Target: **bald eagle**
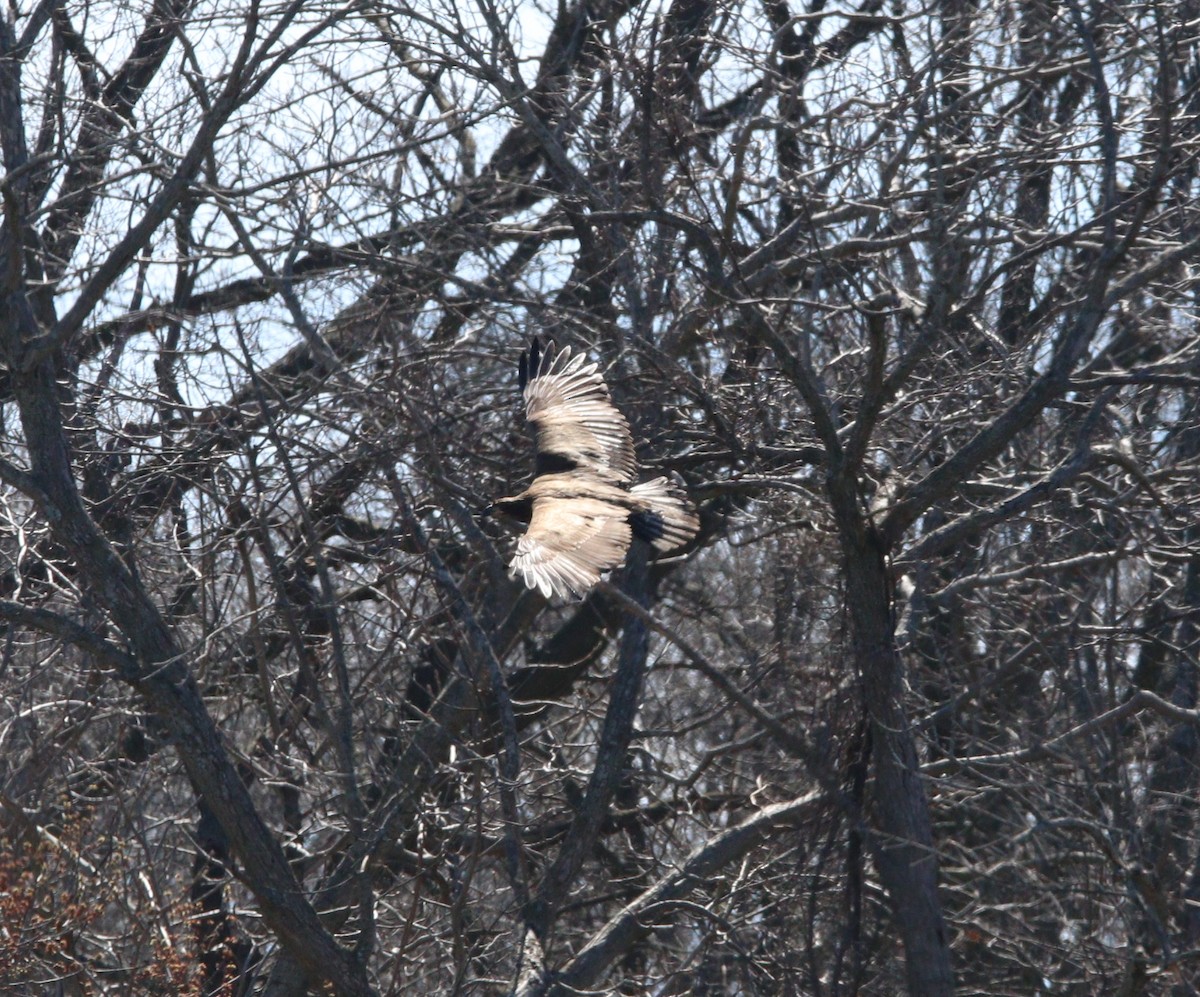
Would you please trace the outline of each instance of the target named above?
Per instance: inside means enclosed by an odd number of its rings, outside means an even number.
[[[518,495],[497,500],[492,508],[527,525],[510,565],[510,577],[520,576],[528,587],[538,589],[546,596],[582,596],[609,570],[622,563],[634,536],[664,553],[685,545],[696,533],[700,522],[688,498],[666,476],[634,484],[637,467],[629,425],[613,404],[596,364],[566,347],[557,352],[552,342],[542,350],[536,336],[519,361],[519,381],[528,421],[534,425],[536,444],[535,476],[530,486]]]

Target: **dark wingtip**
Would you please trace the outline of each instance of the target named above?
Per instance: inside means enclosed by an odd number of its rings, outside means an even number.
[[[543,365],[553,352],[554,347],[552,342],[548,342],[544,348],[536,335],[531,338],[529,349],[522,352],[519,363],[519,385],[522,392],[530,381],[541,375]]]

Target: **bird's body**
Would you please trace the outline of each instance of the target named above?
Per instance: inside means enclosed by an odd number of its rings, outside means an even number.
[[[691,540],[700,523],[688,499],[665,476],[634,485],[637,466],[628,424],[609,399],[608,390],[596,367],[566,348],[556,353],[551,343],[543,353],[535,337],[528,353],[521,354],[520,377],[528,420],[535,425],[537,446],[534,480],[522,494],[495,502],[495,509],[527,524],[509,571],[546,595],[584,594],[607,571],[622,563],[634,536],[652,545],[661,552],[671,551]]]

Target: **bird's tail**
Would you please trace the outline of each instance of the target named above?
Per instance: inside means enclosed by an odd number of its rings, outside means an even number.
[[[668,552],[684,545],[695,535],[699,527],[699,519],[692,504],[683,491],[666,477],[660,477],[634,485],[630,490],[632,496],[646,506],[630,515],[630,523],[634,536],[650,544],[659,552]]]

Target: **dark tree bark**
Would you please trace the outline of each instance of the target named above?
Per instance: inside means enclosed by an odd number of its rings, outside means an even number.
[[[223,994],[620,990],[624,992],[1092,992],[1153,995],[1194,975],[1200,849],[1195,652],[1197,461],[1200,52],[1196,0],[1103,4],[943,0],[931,5],[706,2],[564,4],[545,14],[522,2],[248,5],[64,0],[4,11],[0,28],[0,873],[11,930],[0,934],[0,988]],[[548,602],[506,575],[514,538],[479,510],[524,486],[532,469],[513,363],[534,332],[588,355],[631,423],[643,476],[675,475],[700,507],[702,531],[681,555],[629,567],[578,603]]]
[[[852,634],[853,659],[860,678],[869,725],[873,784],[867,810],[876,834],[871,844],[905,947],[908,988],[910,994],[953,995],[954,987],[947,933],[938,892],[938,852],[933,837],[928,801],[907,709],[904,671],[895,642],[890,573],[885,550],[874,527],[862,519],[856,494],[838,483],[831,483],[831,497],[838,523],[845,568],[846,611]]]

